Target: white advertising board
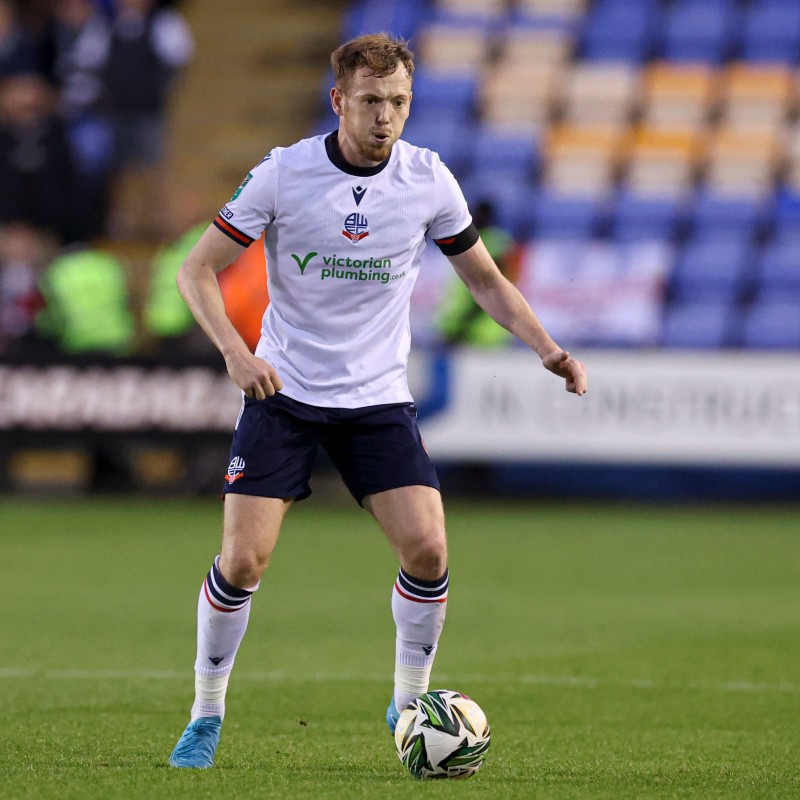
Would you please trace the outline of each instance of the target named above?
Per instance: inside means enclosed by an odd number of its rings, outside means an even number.
[[[522,349],[502,352],[463,351],[451,357],[447,407],[423,420],[421,426],[427,447],[435,459],[458,459],[636,464],[800,467],[800,354],[742,353],[586,351],[580,354],[587,367],[589,391],[582,399],[565,392],[563,382],[543,369],[536,355]]]

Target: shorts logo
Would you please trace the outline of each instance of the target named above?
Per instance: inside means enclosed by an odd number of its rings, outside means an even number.
[[[346,217],[341,233],[354,244],[357,244],[360,240],[369,236],[367,217],[355,212]]]
[[[243,458],[239,457],[234,457],[231,461],[227,470],[227,473],[224,480],[229,484],[233,483],[244,475],[245,462]]]

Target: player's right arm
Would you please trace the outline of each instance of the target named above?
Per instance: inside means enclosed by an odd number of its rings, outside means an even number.
[[[198,323],[224,357],[229,375],[247,396],[261,400],[273,395],[282,388],[282,382],[274,368],[264,360],[253,355],[226,315],[223,298],[215,275],[227,266],[241,253],[242,247],[212,225],[205,232],[186,258],[177,275],[178,289]]]

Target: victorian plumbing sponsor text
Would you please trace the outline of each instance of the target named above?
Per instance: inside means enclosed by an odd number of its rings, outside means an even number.
[[[319,274],[321,280],[331,279],[367,282],[372,281],[378,281],[383,284],[405,277],[405,271],[393,275],[390,271],[393,262],[388,258],[372,258],[354,259],[350,257],[341,257],[334,255],[321,257],[323,266]],[[313,263],[318,254],[312,251],[301,258],[298,254],[291,254],[303,276],[308,266]]]

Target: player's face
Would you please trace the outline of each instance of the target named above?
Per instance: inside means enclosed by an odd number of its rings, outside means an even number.
[[[411,95],[411,81],[404,67],[400,66],[395,72],[384,77],[376,77],[363,68],[353,75],[345,92],[341,92],[336,88],[331,90],[332,107],[340,118],[338,140],[340,149],[346,160],[355,166],[366,167],[375,165],[387,159],[393,145],[400,136],[409,114]]]

